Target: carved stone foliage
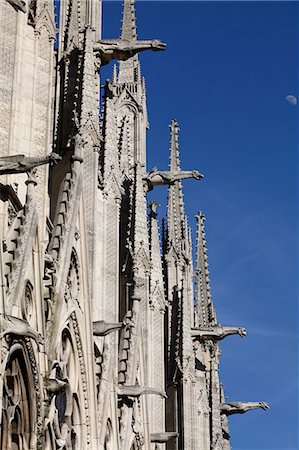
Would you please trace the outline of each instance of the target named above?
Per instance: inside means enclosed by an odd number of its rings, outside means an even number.
[[[1,432],[1,448],[14,450],[23,449],[41,448],[40,436],[41,420],[37,416],[41,414],[41,408],[37,375],[33,353],[30,342],[26,342],[26,347],[20,342],[15,342],[12,346],[10,352],[5,368],[3,378],[3,402]]]

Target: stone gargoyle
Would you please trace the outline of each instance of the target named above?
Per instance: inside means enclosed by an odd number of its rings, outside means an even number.
[[[41,344],[44,342],[43,338],[39,332],[35,330],[23,319],[22,319],[8,315],[4,315],[2,321],[2,326],[4,331],[2,332],[0,338],[10,334],[17,336],[27,337],[32,339],[39,344]]]
[[[213,341],[218,341],[223,339],[228,336],[237,334],[241,336],[241,337],[246,336],[246,329],[241,327],[226,327],[219,325],[208,327],[197,327],[192,328],[191,332],[191,336],[198,339],[202,341],[210,340]]]
[[[99,321],[97,321],[93,322],[93,335],[96,336],[105,336],[111,333],[111,332],[119,330],[123,325],[123,323],[108,323],[103,320]]]
[[[22,154],[0,157],[0,175],[9,174],[25,173],[38,166],[51,163],[52,162],[57,163],[58,160],[61,160],[61,156],[53,152],[49,155],[44,157],[28,157]]]
[[[152,394],[161,396],[163,398],[167,398],[167,396],[165,392],[155,388],[141,386],[139,385],[118,385],[117,390],[117,394],[121,397],[131,397],[135,398],[141,396],[141,395]]]
[[[115,59],[124,61],[141,52],[147,50],[160,51],[165,49],[167,45],[158,40],[140,40],[132,41],[121,39],[113,39],[109,40],[100,40],[95,43],[94,48],[94,52],[100,56],[101,65],[107,65],[111,60]]]
[[[61,373],[61,368],[60,364],[57,360],[53,362],[51,372],[49,376],[44,378],[44,386],[48,393],[56,395],[57,394],[61,392],[65,391],[68,385],[68,379],[60,379],[58,375],[57,377],[57,371],[59,376],[59,373]]]
[[[149,191],[153,189],[154,186],[165,185],[173,185],[176,181],[184,179],[192,178],[198,180],[202,179],[205,176],[196,170],[190,171],[182,171],[184,170],[176,171],[159,171],[155,166],[143,179],[146,183]]]
[[[60,380],[56,378],[50,378],[50,377],[44,379],[44,384],[47,391],[52,394],[57,394],[61,392],[65,391],[66,387],[67,387],[68,383],[67,381]]]
[[[270,409],[270,408],[267,403],[263,402],[235,402],[229,403],[225,402],[220,404],[220,410],[221,414],[228,416],[230,415],[237,414],[242,414],[250,410],[260,408],[264,410],[266,410]]]

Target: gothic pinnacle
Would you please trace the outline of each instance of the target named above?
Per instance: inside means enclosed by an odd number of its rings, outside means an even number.
[[[136,21],[135,8],[135,1],[133,0],[124,0],[123,5],[123,15],[122,22],[121,39],[123,40],[132,41],[136,41],[137,37]]]
[[[221,340],[228,336],[235,335],[246,336],[246,330],[242,327],[229,327],[223,326],[217,323],[216,315],[210,293],[211,289],[210,286],[209,269],[206,244],[205,225],[204,227],[205,215],[200,211],[196,217],[197,221],[197,240],[196,263],[196,316],[198,323],[197,327],[192,328],[191,333],[192,337],[201,341],[210,340],[216,342]]]
[[[172,119],[170,124],[169,126],[171,130],[170,151],[170,170],[180,170],[180,166],[179,147],[178,137],[179,133],[179,127],[178,123],[176,119]]]
[[[196,263],[196,307],[199,325],[204,326],[214,325],[217,323],[216,316],[213,305],[210,292],[211,291],[210,284],[208,258],[207,254],[205,228],[204,221],[206,220],[203,213],[200,211],[196,217],[197,223],[197,240]]]

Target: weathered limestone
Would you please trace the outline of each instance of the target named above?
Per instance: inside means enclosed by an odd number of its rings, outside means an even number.
[[[120,39],[101,39],[101,0],[67,0],[60,2],[59,33],[55,47],[54,0],[2,0],[0,4],[0,95],[0,182],[0,363],[1,449],[68,450],[230,450],[228,416],[257,408],[269,409],[265,402],[226,402],[219,376],[219,341],[230,335],[246,335],[246,329],[219,325],[211,298],[203,213],[197,214],[196,291],[193,295],[193,273],[192,241],[184,206],[182,179],[203,179],[201,172],[181,170],[179,158],[178,122],[171,120],[170,171],[147,170],[146,135],[148,124],[145,82],[142,76],[138,54],[146,50],[165,50],[165,44],[158,40],[137,40],[134,0],[124,0],[122,29]],[[147,193],[160,184],[168,187],[168,215],[162,231],[162,255],[161,248],[157,203],[147,199]],[[113,59],[120,60],[113,70],[113,79],[105,84],[101,116],[99,122],[100,68]]]
[[[227,403],[222,403],[220,406],[221,410],[221,414],[223,414],[227,416],[229,415],[236,414],[242,414],[250,410],[257,409],[255,408],[260,408],[264,410],[268,410],[269,408],[268,404],[264,402],[232,402],[229,403],[225,402]]]
[[[192,337],[197,338],[202,341],[218,341],[223,339],[228,336],[237,334],[241,336],[241,337],[246,336],[246,331],[243,327],[236,328],[238,327],[224,327],[219,325],[210,327],[206,327],[192,328],[191,333]]]
[[[158,40],[144,41],[131,41],[123,39],[117,39],[113,40],[101,40],[96,43],[93,48],[95,53],[98,54],[101,64],[102,65],[108,64],[113,58],[118,60],[125,61],[129,59],[135,55],[141,52],[148,50],[158,51],[166,49],[166,44],[165,44]]]
[[[152,190],[154,186],[163,185],[170,185],[176,183],[174,182],[183,179],[192,178],[198,180],[202,179],[204,176],[199,172],[195,170],[191,171],[180,171],[176,172],[172,171],[159,171],[155,166],[143,179],[147,184],[148,190]]]
[[[35,167],[53,162],[57,164],[57,161],[61,159],[59,155],[53,152],[50,156],[36,158],[32,157],[27,157],[24,155],[15,155],[4,157],[0,157],[0,175],[20,173],[28,172]]]

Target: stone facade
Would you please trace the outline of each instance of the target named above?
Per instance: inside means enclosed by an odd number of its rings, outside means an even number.
[[[178,124],[174,119],[171,123],[170,171],[146,170],[146,135],[148,126],[145,83],[142,77],[138,53],[147,50],[164,50],[165,44],[159,41],[141,41],[137,39],[134,0],[125,0],[121,35],[119,39],[101,40],[101,0],[66,0],[60,4],[59,19],[55,26],[54,0],[0,0],[0,90],[1,94],[0,137],[0,277],[0,328],[1,368],[0,372],[1,450],[68,450],[230,450],[227,416],[260,407],[267,410],[266,403],[226,403],[218,372],[220,351],[218,342],[230,334],[246,335],[244,328],[224,327],[218,323],[211,296],[203,213],[197,215],[198,226],[195,270],[193,266],[191,234],[184,208],[182,178],[200,180],[202,176],[198,171],[186,172],[180,168]],[[166,185],[168,190],[168,215],[160,233],[156,202],[147,205],[147,193],[157,185]],[[105,84],[100,115],[100,68],[111,60],[119,60],[113,71],[113,79]],[[195,273],[196,293],[192,292]]]

